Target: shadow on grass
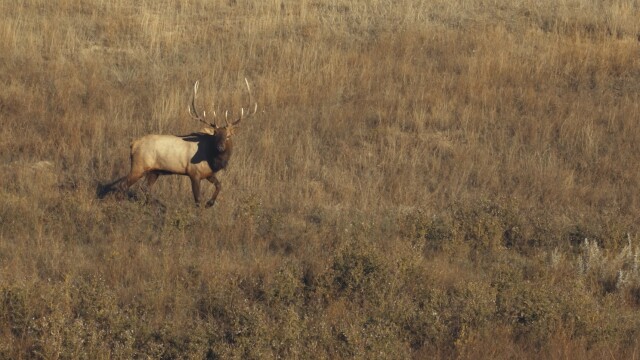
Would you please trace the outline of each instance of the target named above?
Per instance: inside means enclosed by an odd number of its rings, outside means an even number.
[[[147,205],[149,205],[157,209],[162,213],[166,212],[166,206],[158,199],[147,193],[140,193],[130,190],[121,191],[116,185],[122,180],[120,179],[114,182],[106,184],[98,183],[96,187],[96,197],[101,200],[110,197],[114,197],[118,200],[125,200],[133,202],[141,202]]]
[[[96,197],[99,199],[103,199],[111,194],[116,194],[127,195],[127,197],[131,196],[131,191],[127,191],[126,194],[121,191],[120,190],[117,185],[124,181],[125,177],[122,177],[110,183],[105,184],[100,182],[96,187]]]

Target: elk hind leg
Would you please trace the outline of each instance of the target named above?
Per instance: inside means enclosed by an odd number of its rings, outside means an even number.
[[[152,171],[150,172],[149,172],[145,175],[146,181],[146,185],[148,190],[152,189],[151,188],[157,180],[160,174],[158,172]]]
[[[120,199],[126,195],[128,189],[134,184],[143,176],[144,176],[144,172],[142,173],[132,171],[126,176],[120,179],[113,183],[113,189],[118,190]]]
[[[217,178],[216,179],[215,175],[212,175],[206,179],[215,185],[215,190],[213,194],[211,199],[206,203],[205,207],[208,208],[214,205],[216,199],[221,189],[221,185]]]
[[[141,174],[131,173],[126,177],[126,181],[122,182],[121,190],[124,191],[128,189],[144,176],[144,174]]]
[[[145,173],[144,178],[145,176],[145,182],[144,193],[146,197],[147,201],[158,201],[154,199],[151,193],[151,188],[158,178],[160,174],[160,173],[155,171],[152,171]]]

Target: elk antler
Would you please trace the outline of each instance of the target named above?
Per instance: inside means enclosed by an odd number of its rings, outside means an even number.
[[[218,126],[214,123],[216,122],[211,123],[207,122],[206,119],[206,113],[204,110],[202,116],[199,115],[196,109],[195,102],[196,97],[199,84],[199,80],[194,83],[194,90],[193,94],[192,101],[188,109],[188,111],[191,117],[195,120],[197,120],[209,126],[212,126],[215,130]],[[216,115],[214,110],[214,112],[214,119]]]
[[[249,112],[251,102],[252,98],[251,92],[248,80],[245,77],[245,81],[248,91],[248,96],[249,104],[247,110],[248,117],[249,117],[253,115],[257,112],[258,103],[257,105],[257,101],[254,106],[253,112]],[[233,126],[237,125],[244,117],[245,113],[245,111],[244,107],[241,107],[240,117],[232,123]]]

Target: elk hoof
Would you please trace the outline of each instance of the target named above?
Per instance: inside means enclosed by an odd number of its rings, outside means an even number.
[[[212,207],[214,205],[215,201],[211,200],[210,200],[206,203],[205,208],[207,208]]]

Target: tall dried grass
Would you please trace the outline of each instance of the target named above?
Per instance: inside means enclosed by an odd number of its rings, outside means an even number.
[[[9,358],[106,357],[303,357],[311,353],[321,357],[533,357],[542,352],[551,357],[637,354],[640,323],[634,315],[640,305],[637,275],[628,251],[637,247],[640,212],[640,41],[640,4],[637,0],[501,1],[224,0],[170,1],[37,0],[26,2],[0,1],[0,271],[0,356]],[[193,81],[200,79],[203,106],[241,107],[244,77],[250,78],[261,112],[242,126],[218,203],[212,211],[194,210],[186,178],[161,177],[153,194],[160,201],[96,199],[95,187],[127,172],[129,140],[148,133],[186,133],[199,128],[185,113]],[[584,260],[596,261],[594,248],[602,267],[586,270]]]

